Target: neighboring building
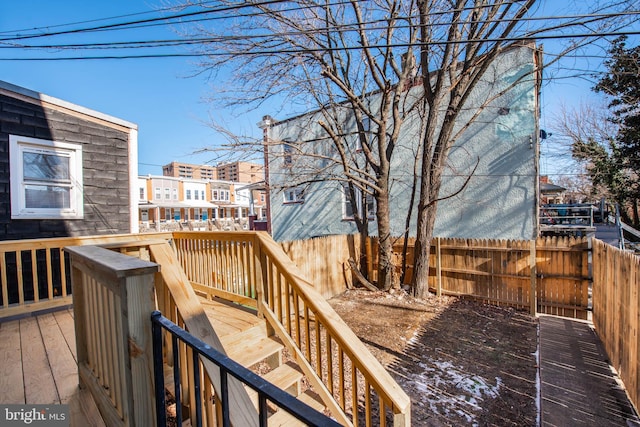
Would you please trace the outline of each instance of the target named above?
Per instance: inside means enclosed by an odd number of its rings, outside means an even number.
[[[566,188],[559,186],[549,182],[548,176],[540,176],[540,204],[559,204],[564,203],[564,197]]]
[[[249,216],[253,211],[258,219],[264,218],[265,214],[264,192],[261,197],[256,191],[247,188],[249,184],[228,181],[192,179],[150,175],[138,177],[138,206],[142,230],[175,229],[185,227],[193,228],[195,223],[200,228],[219,223],[238,223],[243,228],[248,228]]]
[[[163,176],[209,180],[217,179],[216,168],[208,165],[198,165],[176,162],[172,162],[169,164],[163,166]]]
[[[264,180],[263,165],[247,162],[236,161],[215,166],[205,165],[198,165],[176,162],[172,162],[163,166],[163,175],[167,176],[194,179],[209,180],[216,180],[249,183],[253,183]]]
[[[138,232],[137,185],[137,125],[129,122],[24,88],[0,81],[0,191],[0,240],[5,240]]]
[[[444,199],[439,202],[434,235],[445,237],[507,239],[530,239],[537,236],[538,178],[539,57],[540,53],[533,45],[516,47],[504,52],[490,68],[476,87],[459,119],[464,122],[476,112],[475,108],[490,99],[489,104],[459,139],[450,151],[440,193]],[[260,125],[268,139],[268,183],[270,189],[270,215],[273,238],[280,242],[326,235],[356,233],[352,216],[353,208],[347,199],[341,183],[334,181],[315,182],[307,176],[306,185],[295,187],[296,175],[302,170],[316,170],[321,164],[311,167],[312,160],[296,157],[296,144],[312,144],[318,158],[332,155],[332,146],[318,122],[323,119],[319,111],[274,123],[267,115]],[[415,158],[415,142],[418,138],[420,119],[417,114],[405,123],[391,165],[390,217],[393,235],[400,236],[404,234]],[[341,131],[346,135],[358,135],[350,112],[344,111]],[[407,97],[419,96],[423,88],[419,84],[404,92]],[[369,212],[372,233],[376,235],[375,210]],[[462,191],[457,193],[477,163],[477,168]],[[367,101],[374,107],[379,98],[373,93]],[[414,213],[409,231],[415,235],[416,217]],[[357,152],[357,138],[353,136],[353,150]]]
[[[217,178],[219,180],[247,183],[255,183],[264,180],[264,169],[263,165],[247,162],[237,161],[232,163],[221,164],[216,166]]]

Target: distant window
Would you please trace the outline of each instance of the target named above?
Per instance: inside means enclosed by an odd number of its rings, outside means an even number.
[[[82,145],[10,135],[10,155],[11,217],[17,219],[47,219],[51,218],[66,219],[83,218]]]
[[[355,192],[356,204],[355,202],[356,209],[354,209],[354,205],[349,197],[348,186],[343,186],[343,219],[349,220],[353,220],[355,212],[358,212],[360,218],[364,218],[364,211],[362,195],[362,190],[356,187]],[[365,200],[368,219],[375,219],[376,209],[373,195],[366,193]]]
[[[199,200],[199,192],[200,191],[196,190],[194,192],[194,198],[195,200]]]
[[[161,199],[161,189],[160,187],[156,187],[155,190],[154,195],[155,193],[155,199],[157,200]]]
[[[166,188],[164,189],[165,195],[165,199],[168,200],[170,199],[170,188]]]
[[[216,200],[215,201],[219,200],[218,197],[218,191],[216,190],[212,190],[212,200]]]
[[[143,187],[139,187],[139,200],[145,200],[145,188]]]
[[[283,158],[283,162],[285,167],[291,167],[293,162],[293,158],[294,146],[289,143],[284,143],[283,146],[283,151],[284,155]]]
[[[303,188],[299,187],[284,190],[284,204],[293,203],[303,203],[305,196],[305,192]]]
[[[188,189],[186,191],[186,198],[187,200],[191,200],[191,191],[192,190]]]
[[[204,200],[205,200],[205,191],[203,190],[201,190],[201,199]]]
[[[177,190],[178,189],[174,188],[172,189],[173,199],[174,200],[178,200]]]

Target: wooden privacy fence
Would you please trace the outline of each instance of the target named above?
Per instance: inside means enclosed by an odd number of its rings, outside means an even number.
[[[432,291],[441,294],[469,297],[490,304],[512,306],[542,313],[559,315],[573,318],[586,319],[589,307],[588,289],[590,281],[588,259],[589,247],[587,238],[569,238],[547,237],[531,241],[474,239],[434,238],[430,252],[429,286]],[[404,283],[411,283],[414,258],[414,240],[409,240],[407,250],[407,272]],[[369,254],[373,261],[370,265],[369,277],[375,278],[377,274],[377,240],[373,238]],[[396,271],[399,277],[402,263],[403,242],[399,241],[393,246]]]
[[[598,240],[593,240],[593,320],[596,331],[604,345],[612,365],[617,371],[624,384],[630,398],[636,408],[640,408],[640,339],[639,335],[640,319],[640,257],[617,249]]]
[[[71,255],[71,261],[78,370],[81,385],[90,391],[107,426],[146,426],[155,424],[154,388],[151,367],[153,362],[150,315],[155,309],[154,276],[160,267],[156,264],[94,246],[66,248]]]

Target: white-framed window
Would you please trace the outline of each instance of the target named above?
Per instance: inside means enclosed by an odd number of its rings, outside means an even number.
[[[212,200],[217,201],[229,201],[230,199],[230,192],[231,191],[227,190],[215,189],[217,190],[212,190]]]
[[[201,190],[201,200],[205,200],[205,191],[203,190]]]
[[[288,189],[284,190],[283,195],[284,193],[284,204],[297,203],[303,203],[305,196],[305,189],[301,187],[295,187]]]
[[[173,200],[178,200],[178,196],[177,189],[175,188],[172,189]]]
[[[283,163],[284,167],[291,167],[293,163],[293,159],[294,147],[291,143],[284,143],[283,146],[283,152],[284,154],[283,159]]]
[[[11,218],[16,219],[79,219],[83,217],[82,145],[10,135],[9,139],[11,188]]]
[[[343,199],[343,219],[348,220],[354,220],[354,206],[350,201],[348,188],[346,185],[342,187]],[[372,194],[367,193],[365,199],[367,210],[367,219],[375,219],[376,209],[375,200]],[[364,211],[363,207],[362,190],[356,186],[355,190],[356,208],[360,218],[363,218]]]
[[[192,190],[188,189],[186,191],[186,200],[191,200],[191,191]]]
[[[156,187],[155,190],[154,195],[155,193],[155,198],[156,200],[160,200],[161,198],[161,189],[160,187]]]
[[[199,192],[200,191],[196,190],[194,192],[194,198],[195,200],[199,200]]]
[[[143,187],[139,187],[139,200],[144,200],[146,199],[145,194],[145,188]]]
[[[168,188],[163,189],[165,190],[165,199],[168,200],[170,199],[170,190],[172,189]]]

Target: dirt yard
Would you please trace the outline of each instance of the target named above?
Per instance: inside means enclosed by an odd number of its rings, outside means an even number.
[[[508,308],[496,307],[450,297],[432,297],[424,301],[414,299],[402,292],[391,295],[360,290],[351,290],[329,301],[334,308],[388,370],[412,399],[412,425],[417,426],[455,426],[466,425],[489,426],[535,426],[537,414],[536,398],[537,324],[528,314]]]

